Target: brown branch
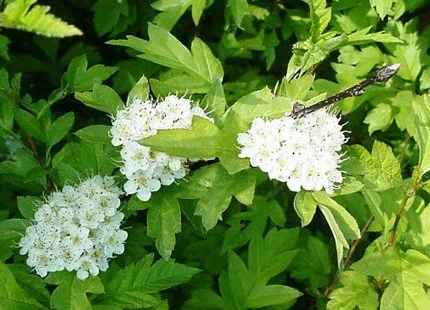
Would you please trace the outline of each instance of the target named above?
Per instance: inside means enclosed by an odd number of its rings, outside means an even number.
[[[363,236],[367,231],[374,220],[374,216],[372,215],[365,224],[363,228],[360,233],[360,238],[356,239],[353,243],[348,252],[345,262],[343,270],[348,270],[350,264],[352,259],[352,257],[357,247]],[[324,296],[327,297],[333,289],[334,287],[340,279],[340,276],[338,272],[336,276],[327,287],[324,293]]]
[[[304,107],[300,105],[294,105],[292,113],[292,116],[296,118],[302,117],[313,112],[317,110],[328,106],[339,101],[349,97],[355,97],[363,95],[365,91],[365,88],[377,82],[385,82],[387,81],[396,74],[400,67],[400,64],[395,64],[389,65],[383,67],[377,72],[373,75],[365,80],[339,93],[321,101],[313,105],[308,107]]]

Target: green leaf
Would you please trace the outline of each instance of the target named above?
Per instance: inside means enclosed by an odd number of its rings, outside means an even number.
[[[9,60],[8,47],[11,41],[6,36],[2,35],[0,35],[0,56],[7,60]]]
[[[175,1],[169,0],[158,0],[150,5],[155,9],[161,12],[154,17],[153,22],[159,26],[169,31],[173,28],[178,21],[187,10],[196,0],[179,0]],[[194,15],[198,14],[199,8],[197,2],[197,7],[192,9],[192,14],[194,10],[193,20],[195,23]]]
[[[296,247],[297,239],[292,243],[290,239],[292,230],[285,229],[278,231],[274,229],[268,233],[264,239],[258,234],[251,241],[248,254],[248,269],[245,265],[240,257],[234,252],[229,252],[228,263],[228,272],[220,275],[219,284],[223,302],[224,309],[242,309],[250,307],[271,306],[286,304],[291,307],[295,302],[302,294],[294,288],[281,285],[266,285],[271,278],[285,270],[299,251],[291,250]],[[279,293],[283,291],[284,297]]]
[[[373,109],[368,113],[363,122],[369,125],[368,131],[371,136],[375,131],[380,130],[384,131],[388,129],[392,123],[394,119],[394,114],[393,107],[389,104],[381,102]]]
[[[222,145],[222,137],[220,129],[210,121],[200,117],[196,116],[193,117],[191,129],[159,130],[156,135],[143,139],[141,143],[146,146],[150,147],[154,150],[167,153],[171,155],[188,158],[208,158],[221,156],[223,152],[230,150]]]
[[[10,257],[16,249],[16,246],[23,235],[24,235],[26,227],[30,224],[30,221],[25,219],[8,219],[6,220],[0,221],[0,261],[4,261]]]
[[[117,111],[124,108],[124,103],[116,92],[111,88],[107,86],[98,84],[93,84],[93,92],[75,93],[75,98],[91,108],[101,111],[106,112],[112,115],[116,115]]]
[[[288,268],[291,272],[292,277],[299,280],[306,280],[312,288],[317,288],[326,287],[332,279],[331,278],[332,265],[330,249],[327,243],[313,236],[309,236],[304,240],[300,239],[299,242],[301,248],[299,253]]]
[[[16,0],[8,4],[2,13],[0,13],[0,27],[23,30],[50,37],[61,37],[59,38],[78,35],[82,35],[82,33],[79,29],[72,25],[70,25],[60,19],[49,13],[50,7],[48,6],[44,6],[36,5],[30,8],[37,0]]]
[[[34,299],[30,294],[18,285],[13,274],[10,270],[7,265],[0,262],[0,307],[3,309],[12,309],[16,310],[33,309],[48,309]]]
[[[86,141],[93,142],[110,142],[111,140],[109,133],[111,126],[105,125],[91,125],[89,126],[81,129],[74,133],[77,136],[81,139]]]
[[[346,44],[351,45],[355,45],[371,43],[375,42],[388,43],[402,43],[404,42],[400,39],[385,31],[374,32],[370,33],[369,32],[373,26],[370,26],[352,33],[348,35],[348,40]]]
[[[29,273],[30,269],[27,265],[21,264],[8,264],[7,266],[12,273],[15,279],[19,286],[23,289],[36,300],[41,303],[45,306],[49,306],[50,294],[49,290],[45,286],[44,280],[39,276],[35,274]]]
[[[17,108],[16,108],[14,112],[15,118],[19,126],[26,132],[31,136],[35,137],[37,139],[44,142],[46,141],[46,135],[42,127],[42,125],[40,121],[34,116],[30,113],[25,110]]]
[[[391,58],[393,63],[400,63],[401,65],[399,70],[396,75],[406,80],[414,82],[418,77],[422,67],[423,67],[425,56],[425,48],[420,40],[412,20],[408,23],[404,25],[397,21],[390,30],[393,35],[401,39],[406,43],[402,44],[384,44],[389,49],[393,56]]]
[[[117,167],[115,163],[116,156],[118,156],[116,148],[109,142],[105,143],[92,141],[82,141],[79,143],[74,142],[66,144],[62,150],[55,155],[52,162],[53,167],[60,184],[77,182],[81,179],[85,179],[90,175],[96,174],[105,175],[110,175],[115,168]]]
[[[370,310],[377,309],[379,305],[378,294],[375,290],[374,286],[370,283],[365,275],[355,271],[347,271],[342,273],[340,282],[342,283],[343,287],[335,289],[329,296],[330,300],[327,306],[328,310],[340,309],[351,310],[358,308],[364,310]]]
[[[402,130],[406,129],[409,134],[414,137],[418,137],[417,130],[415,125],[415,121],[414,114],[410,112],[413,111],[413,103],[416,99],[416,97],[412,91],[408,90],[398,92],[396,96],[392,99],[393,105],[398,111],[395,116],[395,120],[398,127]]]
[[[312,195],[323,213],[329,225],[335,239],[337,254],[337,259],[339,268],[343,258],[344,248],[349,249],[349,245],[346,239],[354,240],[360,238],[360,230],[356,221],[344,208],[331,198],[324,192],[313,192]]]
[[[187,282],[200,270],[188,266],[176,263],[171,260],[165,260],[161,259],[153,263],[153,253],[135,263],[128,264],[122,269],[113,267],[101,276],[105,287],[105,294],[99,297],[98,302],[104,305],[112,305],[123,308],[144,308],[156,306],[161,302],[152,294]]]
[[[312,37],[312,42],[317,42],[323,32],[327,27],[331,19],[331,8],[327,8],[326,0],[304,0],[308,3],[310,10],[311,28],[310,32]]]
[[[192,0],[192,17],[193,21],[196,26],[198,25],[204,9],[206,5],[206,0]]]
[[[390,12],[392,6],[395,1],[391,0],[370,0],[370,5],[375,8],[375,9],[377,13],[381,19],[384,19],[386,15]]]
[[[227,223],[231,227],[224,233],[224,241],[221,250],[222,253],[226,253],[230,250],[241,247],[249,242],[257,234],[263,234],[266,230],[267,222],[269,218],[277,227],[284,227],[286,220],[284,212],[280,204],[275,200],[269,200],[259,196],[254,196],[252,205],[242,212],[237,213],[228,218]],[[294,240],[298,238],[295,236],[290,236],[290,240]],[[248,223],[245,228],[243,225],[244,222]]]
[[[397,249],[391,247],[379,252],[375,252],[367,254],[358,262],[352,265],[351,268],[364,274],[379,279],[382,275],[389,283],[382,296],[381,303],[381,309],[426,309],[430,302],[430,299],[423,288],[423,284],[430,286],[430,259],[425,255],[415,250],[410,250],[403,252]]]
[[[21,213],[26,219],[30,219],[31,221],[34,217],[34,214],[37,209],[40,202],[40,198],[35,196],[25,196],[27,197],[18,196],[17,199],[17,204],[19,209]]]
[[[311,74],[307,74],[297,78],[289,81],[284,78],[279,88],[279,95],[296,100],[300,101],[305,99],[305,97],[308,93],[314,81],[315,76]]]
[[[228,0],[227,5],[228,10],[229,10],[233,17],[235,23],[237,27],[241,28],[242,21],[246,14],[249,14],[249,8],[247,0]]]
[[[73,125],[74,121],[74,114],[73,112],[69,112],[57,118],[46,131],[48,147],[52,147],[63,139],[71,129]]]
[[[120,21],[120,16],[129,16],[128,1],[104,0],[98,0],[94,5],[92,9],[94,12],[94,19],[95,29],[100,37],[113,30]]]
[[[301,192],[297,193],[294,199],[294,208],[297,214],[301,220],[301,226],[303,227],[309,225],[309,224],[312,220],[315,214],[317,206],[317,203],[313,197],[312,194],[306,191],[299,191]]]
[[[351,173],[362,176],[362,180],[365,187],[374,191],[381,191],[398,186],[402,183],[402,179],[400,171],[400,166],[390,147],[383,143],[375,140],[372,150],[372,154],[369,153],[364,147],[356,145],[357,146],[348,147],[348,153],[351,157],[350,164],[354,163],[357,164],[357,171]]]
[[[104,287],[99,277],[91,277],[84,280],[80,280],[76,277],[76,273],[65,272],[58,272],[49,274],[45,281],[49,284],[58,285],[52,294],[50,303],[52,308],[64,310],[71,309],[91,310],[92,309],[90,301],[88,299],[87,293],[99,294],[104,292]]]
[[[415,120],[415,125],[417,133],[414,137],[418,145],[420,150],[419,159],[420,166],[423,173],[424,173],[430,170],[430,96],[428,95],[417,96],[412,102],[412,107]]]
[[[127,104],[131,103],[136,99],[144,100],[148,99],[150,92],[149,88],[149,84],[147,78],[143,75],[137,82],[133,87],[129,93],[128,97],[127,98]]]
[[[188,82],[184,79],[181,89],[178,88],[174,91],[187,90],[192,93],[194,92],[205,93],[209,91],[213,83],[221,81],[224,74],[223,69],[220,63],[214,56],[209,48],[202,40],[195,38],[192,42],[190,51],[179,41],[175,37],[165,30],[150,23],[148,29],[149,37],[149,41],[143,40],[133,36],[127,36],[127,40],[112,40],[108,42],[110,44],[124,46],[132,48],[142,53],[139,57],[184,73],[188,78]]]
[[[231,108],[230,113],[236,113],[246,125],[250,125],[255,117],[260,117],[276,118],[284,116],[285,112],[291,112],[293,103],[291,99],[284,97],[275,97],[269,88],[266,87],[262,89],[254,92],[239,99]],[[230,121],[227,114],[226,120]]]
[[[249,308],[257,308],[276,305],[285,304],[289,304],[295,300],[302,295],[300,292],[293,288],[287,286],[279,285],[268,285],[266,286],[252,291],[247,298],[246,307]]]
[[[158,251],[164,259],[168,259],[173,251],[176,241],[175,234],[181,232],[181,213],[179,204],[175,196],[171,195],[167,192],[161,192],[152,195],[151,199],[148,203],[150,207],[149,208],[147,220],[147,235],[156,239],[156,246]]]
[[[87,69],[88,65],[87,59],[85,55],[78,56],[80,57],[75,57],[70,63],[68,67],[67,73],[65,73],[66,81],[67,81],[66,90],[67,93],[89,91],[93,89],[94,84],[100,84],[118,70],[114,67],[110,67],[98,64]]]
[[[205,96],[199,105],[206,111],[210,112],[208,116],[212,117],[217,125],[221,122],[221,118],[225,111],[227,104],[225,97],[223,86],[221,82],[213,84],[210,90]]]
[[[204,186],[208,188],[199,200],[196,208],[195,215],[202,216],[202,222],[204,227],[208,230],[213,228],[222,217],[222,213],[227,209],[231,201],[233,195],[242,203],[248,205],[252,203],[254,193],[256,178],[255,170],[245,170],[232,175],[229,175],[227,171],[219,164],[214,164],[205,169],[206,174],[201,176],[205,181]],[[196,180],[195,175],[192,181],[201,183],[203,180]]]

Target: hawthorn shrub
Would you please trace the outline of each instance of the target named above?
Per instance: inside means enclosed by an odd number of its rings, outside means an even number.
[[[254,309],[430,309],[430,178],[430,56],[429,3],[425,0],[306,0],[302,1],[218,0],[67,0],[63,1],[5,0],[0,2],[0,193],[0,309]]]

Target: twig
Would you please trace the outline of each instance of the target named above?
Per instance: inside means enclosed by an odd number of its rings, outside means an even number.
[[[317,110],[323,108],[346,98],[351,97],[355,97],[363,95],[366,87],[377,82],[385,82],[387,81],[396,74],[400,67],[400,64],[394,64],[382,67],[379,71],[370,77],[363,81],[337,94],[330,97],[311,106],[303,108],[301,105],[296,105],[293,107],[292,116],[296,118],[300,118]]]
[[[351,262],[352,257],[357,247],[363,236],[367,231],[374,220],[374,216],[371,216],[365,224],[363,228],[360,233],[360,238],[355,240],[349,250],[347,257],[345,261],[344,267],[343,269],[344,271],[348,269]],[[338,272],[336,276],[327,287],[324,293],[324,295],[326,298],[333,289],[336,284],[340,279],[340,276]]]

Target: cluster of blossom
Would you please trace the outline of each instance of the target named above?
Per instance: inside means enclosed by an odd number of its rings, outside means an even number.
[[[187,166],[187,159],[171,156],[165,153],[152,151],[149,147],[143,146],[138,142],[142,139],[156,134],[159,129],[187,129],[191,127],[192,117],[196,115],[214,121],[205,114],[203,109],[197,106],[192,107],[191,100],[173,95],[169,95],[162,101],[156,104],[150,100],[135,100],[124,109],[119,111],[114,119],[110,132],[113,146],[122,146],[121,152],[122,164],[120,171],[127,179],[124,189],[127,194],[136,194],[139,199],[143,201],[149,200],[152,192],[158,191],[162,185],[170,185],[177,179],[183,178],[186,174]]]
[[[327,193],[331,194],[337,187],[336,183],[342,182],[342,173],[338,170],[342,155],[338,153],[341,149],[342,144],[347,140],[337,117],[331,114],[325,109],[320,109],[303,117],[294,118],[288,114],[279,119],[267,120],[260,118],[255,118],[249,131],[238,135],[237,141],[241,146],[240,158],[250,158],[250,164],[255,167],[259,167],[262,171],[268,173],[270,179],[274,179],[287,183],[288,188],[292,191],[298,192],[302,188],[306,190],[320,191],[324,188]]]
[[[20,255],[28,254],[27,265],[34,267],[37,274],[44,277],[50,272],[60,271],[65,269],[69,271],[77,270],[78,279],[86,279],[90,274],[95,276],[100,272],[108,269],[108,260],[116,254],[121,254],[124,250],[124,243],[127,238],[127,232],[119,228],[124,216],[118,209],[120,202],[119,196],[122,192],[115,184],[113,177],[95,176],[75,186],[66,186],[60,191],[54,192],[41,203],[34,216],[35,223],[27,228],[25,234],[20,241]]]

